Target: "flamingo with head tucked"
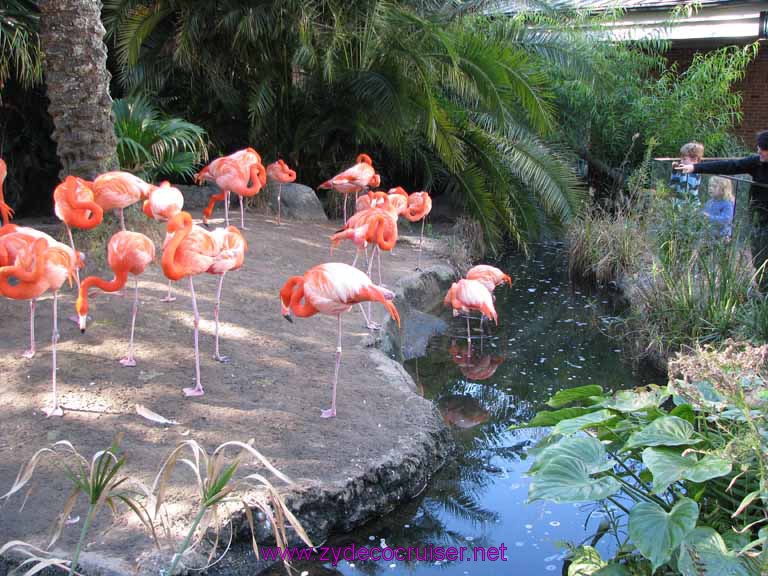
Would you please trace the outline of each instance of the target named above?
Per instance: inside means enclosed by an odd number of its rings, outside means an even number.
[[[13,263],[0,267],[0,295],[15,299],[36,299],[49,289],[53,293],[52,360],[52,406],[44,411],[49,416],[60,416],[64,413],[58,402],[56,370],[56,347],[58,339],[58,326],[57,317],[58,291],[66,280],[71,280],[79,259],[71,248],[38,231],[31,235],[25,235],[24,229],[17,229],[0,237],[0,260],[8,261],[11,250],[16,250]]]
[[[89,309],[88,294],[88,289],[93,286],[106,292],[114,292],[123,288],[127,282],[129,273],[134,276],[134,299],[132,311],[131,326],[129,345],[127,355],[120,359],[122,366],[131,367],[136,365],[134,354],[134,340],[135,324],[138,308],[138,277],[155,258],[155,247],[153,243],[148,237],[141,233],[126,231],[120,231],[113,235],[108,244],[108,264],[114,273],[114,277],[110,282],[95,276],[86,277],[80,285],[79,292],[75,307],[79,318],[79,326],[82,334],[86,331],[87,314]]]
[[[55,188],[53,196],[54,200],[54,210],[56,215],[65,225],[72,250],[76,252],[71,227],[87,230],[92,229],[101,224],[103,217],[103,209],[95,200],[95,196],[90,183],[80,178],[73,176],[67,176],[64,181]],[[79,289],[80,284],[79,273],[76,269],[75,278]]]
[[[215,344],[214,359],[220,362],[227,362],[229,358],[220,354],[219,349],[219,313],[222,287],[226,273],[240,268],[243,264],[247,243],[239,230],[233,226],[225,228],[217,228],[211,232],[216,242],[216,253],[213,263],[205,272],[220,275],[216,296],[216,303],[214,308],[215,330]]]
[[[403,216],[412,223],[421,220],[421,226],[420,239],[418,251],[417,270],[421,269],[420,264],[424,233],[424,229],[427,215],[431,212],[432,206],[432,202],[431,198],[427,192],[421,191],[408,195],[407,209],[403,212]]]
[[[199,226],[193,224],[191,216],[188,212],[183,211],[169,219],[167,226],[167,235],[164,244],[162,259],[162,269],[167,278],[176,281],[188,276],[192,300],[194,317],[194,339],[196,384],[194,388],[184,388],[184,394],[188,396],[199,396],[204,394],[200,376],[199,341],[199,314],[193,282],[193,276],[210,271],[214,265],[221,250],[221,243],[213,233]]]
[[[183,208],[184,201],[183,196],[177,188],[171,186],[169,182],[165,181],[158,186],[152,189],[143,204],[143,212],[149,218],[161,222],[165,222],[180,212]],[[173,302],[176,298],[172,296],[172,281],[168,280],[168,294],[160,300],[164,302]]]
[[[3,188],[7,173],[7,166],[4,160],[0,157],[0,215],[2,218],[2,222],[4,226],[9,224],[9,222],[13,216],[14,210],[4,201]]]
[[[266,170],[261,161],[261,156],[252,148],[246,148],[230,155],[218,158],[206,166],[195,175],[195,179],[200,185],[205,181],[214,182],[220,189],[220,194],[212,195],[207,206],[203,211],[203,223],[207,225],[217,201],[225,200],[225,224],[229,226],[229,219],[228,215],[230,191],[235,193],[240,197],[241,229],[247,229],[244,224],[244,197],[251,197],[257,195],[266,183],[267,179]]]
[[[155,186],[130,173],[121,171],[111,171],[97,176],[91,185],[94,195],[94,200],[105,210],[112,210],[119,211],[121,227],[125,231],[124,209],[146,198]]]
[[[466,278],[472,280],[476,280],[483,284],[491,294],[497,286],[506,283],[510,286],[512,285],[512,278],[499,269],[489,265],[476,265],[467,272]]]
[[[480,311],[484,315],[493,319],[495,323],[498,323],[498,318],[494,306],[491,294],[482,283],[477,280],[462,279],[457,282],[452,284],[444,299],[444,304],[452,306],[454,316],[474,310]],[[467,335],[468,347],[471,343],[469,317],[467,317]],[[467,349],[471,354],[471,346]]]
[[[359,154],[356,159],[356,164],[319,185],[318,188],[325,189],[331,189],[345,195],[343,208],[344,214],[344,222],[346,225],[347,219],[347,198],[349,194],[354,193],[364,192],[372,187],[376,187],[380,185],[380,177],[375,171],[372,165],[372,159],[366,154]]]
[[[336,316],[338,325],[338,340],[335,356],[336,361],[334,375],[331,407],[321,412],[323,418],[336,417],[336,394],[342,351],[342,324],[341,315],[355,304],[367,301],[381,302],[387,309],[392,317],[400,324],[399,314],[393,303],[394,293],[382,287],[375,285],[365,273],[349,265],[341,263],[327,263],[311,268],[302,276],[294,276],[288,279],[280,291],[281,312],[286,319],[292,322],[291,314],[301,317],[309,317],[318,313]]]
[[[279,226],[281,223],[281,193],[283,184],[294,182],[296,178],[296,172],[288,167],[288,166],[283,160],[279,159],[277,161],[267,166],[266,170],[268,179],[278,182],[278,188],[277,201],[278,209],[277,222]]]

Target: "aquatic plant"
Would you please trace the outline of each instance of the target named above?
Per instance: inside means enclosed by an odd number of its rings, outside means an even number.
[[[568,574],[630,574],[651,574],[659,570],[693,576],[704,574],[739,574],[745,576],[764,574],[768,564],[768,410],[766,406],[766,384],[759,376],[734,370],[718,387],[707,381],[691,382],[674,378],[666,387],[653,386],[606,395],[597,384],[559,391],[547,402],[554,410],[541,412],[525,427],[553,426],[550,432],[531,453],[535,459],[530,471],[529,502],[541,499],[557,502],[588,502],[605,505],[612,513],[611,521],[601,524],[588,546],[573,546]],[[613,558],[603,559],[593,546],[608,533],[617,541],[617,552]]]

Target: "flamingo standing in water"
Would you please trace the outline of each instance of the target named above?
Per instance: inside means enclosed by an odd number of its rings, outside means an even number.
[[[4,160],[0,157],[0,215],[2,219],[3,226],[8,225],[14,213],[13,209],[4,202],[3,188],[7,173],[7,166]]]
[[[87,230],[95,228],[103,221],[103,209],[95,200],[94,193],[89,182],[74,176],[67,176],[64,181],[57,186],[54,191],[54,210],[56,215],[65,225],[72,250],[76,252],[71,227]],[[75,278],[79,289],[80,284],[79,273],[76,269]]]
[[[288,279],[280,291],[281,312],[286,319],[292,322],[291,313],[299,317],[309,317],[319,313],[336,316],[338,325],[338,340],[335,356],[335,366],[331,407],[321,412],[323,418],[336,417],[336,394],[342,351],[342,322],[341,315],[355,304],[367,301],[381,302],[387,309],[392,317],[400,325],[400,319],[396,308],[392,302],[395,294],[385,288],[375,285],[365,273],[349,265],[341,263],[327,263],[311,268],[302,276],[294,276]]]
[[[52,406],[44,411],[47,416],[62,416],[63,411],[58,402],[56,371],[56,347],[59,335],[57,317],[58,291],[65,281],[72,279],[79,257],[70,247],[56,241],[46,234],[36,231],[32,234],[25,234],[25,230],[17,227],[16,231],[11,232],[1,237],[0,259],[8,260],[11,252],[16,251],[13,264],[0,267],[0,294],[12,299],[36,299],[49,290],[53,292],[52,353]],[[31,236],[35,239],[30,242]]]
[[[483,284],[490,293],[493,293],[494,289],[501,284],[506,283],[510,286],[512,285],[512,278],[499,269],[489,265],[477,265],[470,269],[466,274],[466,278],[472,280],[476,280]]]
[[[453,309],[453,315],[457,316],[461,313],[467,313],[473,310],[478,310],[484,315],[493,319],[497,325],[498,319],[494,306],[491,294],[481,282],[477,280],[462,279],[452,285],[445,296],[444,305],[451,305]],[[467,317],[467,336],[468,346],[471,346],[470,325],[469,317]],[[468,347],[468,353],[471,353],[471,348]]]
[[[288,166],[283,160],[279,159],[277,161],[269,165],[266,170],[268,179],[278,182],[278,190],[277,201],[278,209],[277,222],[279,226],[281,223],[281,193],[283,184],[294,182],[296,178],[296,172],[288,167]]]
[[[113,209],[119,212],[120,217],[121,229],[125,231],[124,209],[147,197],[155,186],[128,172],[112,171],[99,175],[91,184],[95,201],[105,210]]]
[[[356,164],[319,185],[320,189],[331,189],[345,195],[343,209],[345,225],[347,221],[347,204],[348,194],[354,193],[357,195],[360,191],[365,191],[371,187],[376,187],[380,185],[380,177],[375,171],[372,165],[372,159],[366,154],[359,154],[356,159]]]
[[[143,212],[149,218],[159,222],[165,222],[182,211],[184,202],[183,196],[179,190],[166,181],[159,186],[152,189],[143,204]],[[160,300],[166,302],[172,302],[176,300],[172,295],[172,281],[168,280],[168,294]]]
[[[416,222],[421,220],[421,226],[420,239],[418,251],[417,270],[421,269],[420,265],[425,223],[427,215],[431,212],[432,206],[432,199],[426,191],[411,193],[408,197],[407,209],[402,213],[404,217],[411,222]]]
[[[89,309],[88,296],[88,290],[91,285],[106,292],[114,292],[123,288],[128,280],[128,274],[134,275],[134,299],[132,313],[130,338],[128,352],[120,361],[123,366],[132,367],[136,365],[134,354],[134,342],[135,322],[138,309],[138,277],[155,258],[155,247],[153,243],[148,237],[141,233],[126,231],[120,231],[113,235],[108,244],[108,263],[114,274],[114,278],[110,282],[95,276],[86,277],[81,283],[75,307],[79,318],[79,326],[82,334],[86,331],[87,314]]]
[[[225,200],[225,224],[229,227],[229,219],[228,215],[230,191],[237,193],[240,199],[241,229],[247,229],[244,224],[244,203],[243,198],[255,196],[266,183],[267,175],[259,154],[252,148],[247,148],[227,156],[218,158],[205,167],[195,175],[195,179],[200,185],[205,181],[214,182],[222,192],[211,197],[207,206],[203,211],[203,223],[207,225],[217,201]]]
[[[0,228],[0,267],[14,265],[20,253],[24,251],[29,252],[33,243],[39,239],[44,239],[51,246],[56,247],[65,246],[48,235],[33,228],[17,226],[13,223]],[[30,359],[36,354],[35,333],[35,321],[36,297],[31,297],[29,306],[30,342],[30,347],[20,355],[25,358]],[[82,266],[83,254],[72,249],[70,253],[75,258],[75,277],[77,277],[77,268]]]

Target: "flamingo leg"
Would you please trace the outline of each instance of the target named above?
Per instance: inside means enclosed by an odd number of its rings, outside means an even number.
[[[330,409],[324,410],[321,411],[321,418],[331,418],[336,416],[336,394],[342,354],[342,324],[341,315],[337,315],[338,321],[338,341],[335,353],[335,367],[332,394],[332,401]]]
[[[215,348],[214,359],[220,362],[224,363],[229,361],[229,357],[221,355],[219,351],[219,319],[220,299],[225,273],[222,273],[218,284],[216,299],[216,303],[214,308],[215,330]]]
[[[344,223],[346,226],[347,220],[347,204],[348,196],[347,194],[343,194],[344,199],[343,202],[343,211]]]
[[[168,285],[168,295],[162,298],[161,299],[162,302],[172,302],[176,300],[176,299],[172,294],[172,282],[169,278]]]
[[[29,359],[33,358],[36,352],[34,324],[36,303],[36,299],[30,299],[30,348],[22,353],[21,356],[25,358]]]
[[[421,270],[421,260],[423,245],[424,230],[426,217],[425,216],[422,220],[420,239],[418,251],[417,266],[416,270],[419,271]]]
[[[278,207],[277,222],[279,226],[281,223],[281,196],[282,184],[281,182],[278,186],[277,203]]]
[[[77,251],[75,247],[72,232],[70,226],[66,225],[68,236],[70,242],[70,246],[77,257]],[[75,265],[75,272],[76,284],[79,291],[80,285],[79,268]]]
[[[370,300],[368,303],[368,311],[367,316],[364,312],[364,317],[366,320],[367,328],[370,330],[380,330],[382,325],[372,320],[372,303]],[[375,245],[372,251],[371,257],[368,263],[367,275],[370,277],[374,261],[374,255],[378,253],[379,249],[378,245]],[[362,304],[361,307],[362,310]]]
[[[120,362],[123,366],[130,367],[136,366],[136,362],[134,356],[134,342],[135,324],[138,308],[138,278],[135,276],[134,299],[132,313],[131,328],[129,346],[127,355],[120,360]]]
[[[225,213],[225,225],[229,227],[229,209],[230,193],[228,189],[225,193],[224,203]]]
[[[201,385],[200,372],[199,341],[199,314],[194,289],[192,276],[190,275],[189,277],[194,317],[194,338],[195,358],[196,386],[193,388],[184,388],[183,391],[186,396],[202,396],[204,391]]]
[[[57,362],[56,347],[59,336],[58,329],[57,315],[58,293],[54,291],[53,296],[53,317],[52,340],[52,386],[53,404],[51,408],[45,410],[46,416],[63,416],[63,411],[58,402],[57,390],[56,369]]]
[[[355,256],[351,265],[354,267],[356,266],[356,263],[359,255],[360,249],[361,248],[357,247],[355,252]]]
[[[467,337],[468,349],[471,349],[471,343],[470,328],[470,321],[469,316],[466,317],[467,329]],[[468,356],[471,355],[471,350],[468,354]]]
[[[243,230],[247,230],[249,229],[245,227],[244,220],[244,197],[241,195],[239,195],[240,212],[241,218],[241,229]]]

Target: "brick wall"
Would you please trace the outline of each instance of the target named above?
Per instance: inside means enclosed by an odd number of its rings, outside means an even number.
[[[743,121],[734,131],[738,136],[743,138],[747,146],[751,148],[755,141],[755,133],[762,130],[768,130],[768,42],[762,41],[756,60],[749,65],[744,80],[737,86],[737,90],[741,91],[743,99],[742,103]],[[677,46],[671,49],[667,55],[671,62],[678,62],[680,70],[684,70],[689,66],[695,52],[711,50],[716,48]]]

